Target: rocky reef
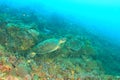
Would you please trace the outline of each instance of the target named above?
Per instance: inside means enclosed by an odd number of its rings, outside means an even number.
[[[16,9],[12,7],[8,6],[2,6],[4,5],[0,6],[0,60],[0,80],[119,80],[120,78],[120,73],[119,75],[120,68],[117,66],[120,66],[118,63],[120,62],[119,57],[117,57],[114,62],[115,55],[113,55],[113,54],[116,49],[116,54],[119,53],[119,48],[117,48],[106,40],[93,34],[86,30],[80,25],[74,22],[68,20],[64,18],[60,18],[59,15],[53,14],[49,17],[45,18],[47,17],[44,15],[39,14],[33,10],[29,9],[20,9]],[[60,39],[65,38],[65,40],[64,44],[61,44],[63,40]],[[115,67],[112,66],[116,66],[116,70],[117,71],[113,71]],[[42,49],[45,54],[40,54],[42,51]],[[111,65],[113,61],[114,65]],[[108,66],[106,65],[110,65],[110,69]]]

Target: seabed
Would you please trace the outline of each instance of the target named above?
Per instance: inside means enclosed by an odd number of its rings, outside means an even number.
[[[113,44],[112,44],[104,38],[91,33],[82,26],[63,17],[57,14],[48,15],[44,15],[37,12],[28,8],[19,8],[19,9],[4,5],[3,5],[1,6],[0,7],[0,80],[120,80],[120,67],[119,60],[120,56],[113,55],[115,54],[113,53],[119,54],[119,50],[120,48]],[[36,46],[40,43],[46,40],[53,38],[57,39],[66,38],[66,42],[63,44],[59,45],[59,48],[53,51],[49,52],[45,54],[41,54]],[[46,44],[44,45],[45,51],[47,47],[49,51],[49,48]],[[50,42],[49,46],[55,47]]]

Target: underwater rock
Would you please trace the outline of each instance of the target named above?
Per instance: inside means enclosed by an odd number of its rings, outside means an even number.
[[[3,56],[5,53],[5,49],[1,44],[0,46],[0,56]]]
[[[39,32],[34,29],[29,29],[28,32],[34,37],[39,36]]]
[[[80,39],[76,37],[74,37],[70,39],[66,44],[67,48],[74,51],[79,51],[84,44],[81,40],[80,42]]]
[[[66,39],[65,38],[61,39],[50,38],[52,39],[48,39],[44,41],[39,43],[38,45],[33,48],[33,51],[37,52],[39,54],[44,54],[52,52],[58,49],[59,47],[60,49],[60,45],[64,43],[65,43]]]
[[[85,39],[84,44],[79,52],[83,54],[83,55],[95,57],[97,52],[96,51],[96,47],[94,46],[93,45],[90,40],[86,40]]]
[[[19,65],[16,67],[16,71],[17,75],[21,76],[22,77],[23,77],[28,74],[28,72],[26,68],[27,68],[27,67],[23,65]]]
[[[7,41],[7,34],[5,30],[4,29],[0,29],[0,44],[5,45]]]
[[[10,37],[14,37],[13,38],[17,36],[17,35],[21,30],[21,29],[18,25],[11,23],[10,23],[6,25],[6,29],[7,33]]]
[[[22,51],[30,49],[30,48],[36,44],[39,39],[38,40],[39,34],[39,33],[36,29],[32,28],[31,30],[31,26],[27,25],[21,23],[21,25],[19,24],[20,25],[17,24],[11,23],[7,25],[6,28],[7,32],[9,36],[9,39],[7,44],[9,44],[7,46],[11,49],[15,51]]]

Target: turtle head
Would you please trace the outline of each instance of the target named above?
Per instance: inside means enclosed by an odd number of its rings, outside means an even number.
[[[60,45],[61,44],[66,42],[66,38],[61,38],[59,41]]]

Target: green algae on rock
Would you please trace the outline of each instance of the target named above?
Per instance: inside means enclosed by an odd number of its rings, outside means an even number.
[[[75,51],[79,51],[84,44],[84,42],[83,42],[79,39],[76,37],[74,37],[68,41],[66,45],[68,49]]]
[[[36,44],[39,39],[38,40],[39,35],[39,31],[38,33],[37,29],[33,28],[32,29],[30,28],[34,25],[26,25],[21,23],[21,24],[10,23],[6,26],[6,30],[9,36],[8,42],[7,43],[9,48],[15,51],[24,51],[29,49]]]

